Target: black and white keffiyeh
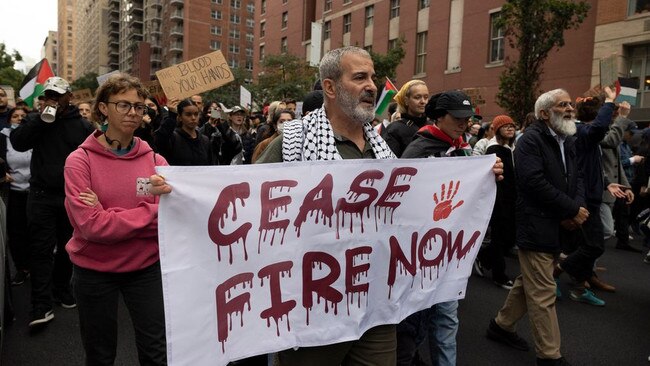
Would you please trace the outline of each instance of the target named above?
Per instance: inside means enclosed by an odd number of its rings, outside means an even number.
[[[285,122],[283,132],[282,152],[284,161],[340,160],[342,158],[337,150],[333,131],[327,118],[324,107],[313,111],[312,113],[302,119]],[[363,127],[366,140],[370,143],[376,159],[394,159],[396,157],[382,138],[377,133],[370,123],[365,123]]]

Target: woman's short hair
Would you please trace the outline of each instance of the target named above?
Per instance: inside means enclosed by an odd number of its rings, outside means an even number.
[[[92,108],[92,118],[97,121],[104,121],[106,118],[99,109],[99,104],[108,102],[110,96],[122,93],[132,89],[136,90],[138,96],[144,99],[148,97],[148,92],[139,79],[125,73],[119,73],[110,77],[97,89],[95,97],[95,102]]]

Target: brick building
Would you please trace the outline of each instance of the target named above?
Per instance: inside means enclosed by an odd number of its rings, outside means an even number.
[[[504,71],[504,59],[513,54],[503,38],[503,33],[492,24],[502,5],[503,0],[324,0],[306,1],[300,0],[256,0],[256,20],[255,36],[259,41],[255,53],[254,75],[258,73],[260,60],[264,55],[288,52],[309,60],[315,52],[321,54],[331,49],[347,45],[355,45],[381,53],[385,52],[401,38],[405,39],[406,55],[398,69],[395,83],[398,87],[408,80],[416,78],[426,82],[431,92],[459,88],[477,88],[485,104],[480,106],[480,113],[489,118],[503,112],[494,101],[498,86],[499,75]],[[588,17],[578,30],[565,32],[566,44],[559,52],[552,51],[545,65],[542,86],[546,90],[563,87],[573,95],[579,95],[590,88],[592,75],[591,67],[594,53],[594,38],[598,0],[587,0],[592,5]],[[312,33],[311,21],[322,25],[321,37]]]
[[[76,30],[75,21],[75,14],[76,0],[58,0],[58,40],[57,75],[72,82],[77,76],[74,68],[75,54],[75,34]]]

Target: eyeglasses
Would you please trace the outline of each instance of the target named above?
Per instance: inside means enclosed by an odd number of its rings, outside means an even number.
[[[122,101],[118,102],[105,102],[108,104],[114,104],[115,108],[118,113],[125,114],[129,113],[132,108],[138,116],[143,116],[147,109],[147,106],[143,104],[134,104]]]
[[[556,107],[565,108],[565,109],[570,106],[571,108],[575,108],[576,107],[575,103],[568,101],[563,101],[556,104]]]

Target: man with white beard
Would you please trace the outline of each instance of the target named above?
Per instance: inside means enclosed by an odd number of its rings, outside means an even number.
[[[560,354],[560,332],[555,306],[556,284],[553,275],[554,261],[560,250],[560,227],[573,228],[580,226],[590,216],[585,206],[583,178],[576,159],[575,112],[570,96],[565,90],[558,89],[542,94],[535,103],[536,121],[530,125],[518,142],[514,154],[517,183],[516,236],[521,273],[516,279],[503,306],[487,328],[487,337],[523,351],[529,350],[527,342],[516,333],[517,322],[528,312],[534,341],[538,365],[570,365]]]

